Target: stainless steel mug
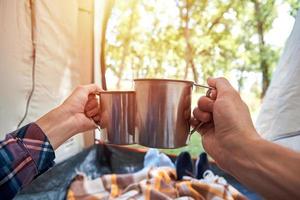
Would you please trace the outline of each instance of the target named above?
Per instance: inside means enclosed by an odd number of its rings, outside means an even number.
[[[101,118],[100,121],[100,126],[107,139],[108,144],[109,143],[122,145],[133,144],[135,140],[135,91],[104,91],[99,93],[100,108],[99,110]]]
[[[136,103],[136,142],[147,147],[162,148],[176,148],[185,146],[190,130],[191,104],[191,98],[194,82],[182,80],[158,79],[135,79]]]

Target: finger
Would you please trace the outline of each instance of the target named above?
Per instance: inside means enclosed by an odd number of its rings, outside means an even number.
[[[193,114],[195,118],[199,121],[204,122],[208,122],[212,120],[212,116],[211,113],[206,112],[199,110],[201,109],[196,108],[193,110]]]
[[[98,113],[98,108],[94,108],[91,110],[86,111],[86,116],[90,118],[96,116]]]
[[[99,123],[101,119],[100,116],[101,115],[97,115],[93,117],[92,117],[95,122],[98,123]]]
[[[184,100],[184,108],[186,109],[190,109],[191,101],[192,103],[191,95],[187,95]]]
[[[91,94],[88,95],[88,100],[90,100],[97,99],[97,98],[96,94],[91,93]]]
[[[213,122],[209,122],[202,124],[198,129],[197,127],[197,132],[202,136],[204,136],[205,133],[212,128],[213,128]],[[194,118],[192,118],[190,122],[192,127],[195,128],[201,123],[203,123]]]
[[[201,136],[205,136],[207,132],[213,128],[214,127],[214,123],[212,122],[208,122],[204,124],[198,129],[198,133],[199,132]]]
[[[85,110],[90,110],[94,108],[98,108],[99,105],[97,104],[99,104],[97,99],[96,98],[94,99],[89,99],[87,103],[86,102]]]
[[[197,118],[191,117],[190,123],[192,127],[196,127],[199,123],[202,123],[196,119]]]
[[[198,103],[198,108],[203,111],[208,112],[213,112],[213,109],[214,101],[209,98],[205,96],[203,96],[199,98]]]
[[[212,89],[210,93],[210,97],[212,100],[216,100],[217,96],[217,90],[213,89],[213,91]]]
[[[97,115],[93,117],[92,118],[97,125],[100,125],[101,120],[101,116],[99,115]]]
[[[102,88],[95,84],[88,84],[90,85],[85,85],[84,87],[88,92],[90,94],[97,94],[99,92],[103,91]]]
[[[234,89],[231,85],[228,80],[222,77],[218,78],[208,78],[207,82],[209,86],[216,88],[217,91],[217,95],[221,95],[222,93],[234,90]]]
[[[102,129],[106,128],[108,125],[108,120],[107,122],[108,118],[108,117],[106,113],[102,113],[104,114],[101,116],[100,115],[100,120],[98,124],[99,124]]]
[[[227,79],[223,77],[215,78],[209,77],[207,80],[208,85],[214,88],[219,89],[220,89],[231,86]]]
[[[189,108],[185,110],[184,113],[184,119],[190,119],[191,113],[191,108]]]
[[[97,98],[95,97],[91,98],[89,98],[85,106],[85,109],[88,110],[93,109],[91,108],[98,107],[99,106],[99,102]]]

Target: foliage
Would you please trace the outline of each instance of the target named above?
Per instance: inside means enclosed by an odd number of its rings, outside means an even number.
[[[265,34],[271,29],[273,20],[277,16],[276,9],[279,5],[275,0],[253,0],[249,1],[225,0],[205,0],[201,1],[193,0],[129,0],[127,1],[116,1],[108,27],[106,51],[107,67],[117,78],[117,87],[122,88],[121,81],[144,77],[160,77],[184,79],[191,79],[197,82],[203,82],[208,76],[227,76],[235,69],[238,73],[238,83],[241,90],[243,87],[244,72],[254,71],[263,75],[268,84],[274,67],[278,59],[279,50],[264,41]],[[296,10],[298,5],[295,0],[289,0]],[[262,86],[262,90],[267,89]]]
[[[299,0],[278,1],[274,0],[148,0],[123,0],[116,1],[108,26],[107,36],[106,55],[108,72],[118,79],[116,83],[117,88],[124,88],[128,82],[135,78],[143,78],[147,77],[164,78],[190,79],[203,84],[208,76],[220,76],[231,77],[235,73],[239,91],[243,93],[245,77],[249,72],[261,75],[261,82],[253,81],[251,89],[251,99],[256,98],[256,102],[250,104],[257,107],[257,103],[264,94],[269,84],[273,70],[278,60],[280,49],[268,44],[265,39],[266,35],[272,27],[272,23],[277,16],[277,8],[282,4],[288,2],[291,6],[291,15],[295,16],[296,11],[300,6]],[[109,88],[114,87],[110,84]]]
[[[295,17],[297,13],[298,9],[299,11],[300,5],[300,1],[298,0],[285,0],[290,4],[291,8],[290,14]]]

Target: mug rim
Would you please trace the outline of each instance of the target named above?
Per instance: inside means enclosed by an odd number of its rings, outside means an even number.
[[[113,93],[135,93],[135,91],[133,90],[107,90],[109,91],[105,90],[107,91],[102,91],[97,94],[105,93],[103,94],[108,93],[106,94]]]
[[[172,82],[180,82],[194,84],[194,81],[187,80],[177,79],[172,79],[156,78],[136,78],[138,79],[134,79],[134,81],[160,81],[169,82],[167,81]]]

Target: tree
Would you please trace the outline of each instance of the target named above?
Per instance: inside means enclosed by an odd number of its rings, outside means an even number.
[[[264,2],[262,2],[258,0],[253,0],[254,6],[255,21],[256,31],[258,35],[259,39],[259,62],[260,68],[262,75],[262,91],[261,96],[263,97],[265,94],[268,87],[270,83],[271,77],[271,69],[270,71],[271,66],[270,61],[274,60],[273,59],[269,59],[269,56],[271,56],[273,50],[266,45],[265,38],[265,34],[271,27],[273,21],[276,16],[275,7],[275,0],[267,0]]]
[[[278,50],[265,41],[266,34],[271,29],[273,21],[277,15],[276,9],[280,3],[274,0],[253,0],[249,1],[227,0],[205,0],[201,1],[195,0],[131,0],[127,1],[116,1],[108,32],[107,51],[107,68],[115,74],[118,79],[117,85],[121,88],[121,80],[143,77],[157,77],[185,79],[191,79],[197,82],[204,82],[207,77],[225,75],[236,71],[238,75],[239,90],[243,89],[245,74],[251,71],[262,74],[262,97],[270,82],[271,75],[278,58]],[[297,8],[296,0],[290,0],[293,4]]]
[[[137,0],[131,0],[129,3],[130,11],[131,13],[129,17],[126,33],[125,31],[124,36],[124,41],[122,46],[123,50],[122,51],[122,55],[120,63],[120,67],[118,72],[117,74],[118,78],[117,87],[120,88],[120,85],[121,81],[125,66],[125,61],[127,57],[130,50],[129,47],[132,37],[133,37],[132,32],[132,28],[137,25],[135,22],[137,2]]]
[[[246,72],[254,72],[261,73],[262,80],[260,97],[263,97],[270,83],[272,73],[273,69],[277,62],[279,53],[279,49],[266,43],[265,38],[266,33],[268,33],[272,27],[273,20],[276,18],[277,14],[276,10],[279,4],[275,4],[275,0],[253,0],[251,1],[244,1],[239,9],[238,13],[241,13],[238,17],[238,25],[241,29],[241,33],[238,37],[238,52],[237,58],[235,64],[235,68],[240,72],[240,76],[238,79],[239,89],[243,88],[244,77],[243,77]]]
[[[287,3],[291,6],[290,15],[296,17],[297,12],[300,8],[300,1],[298,0],[286,0]]]

